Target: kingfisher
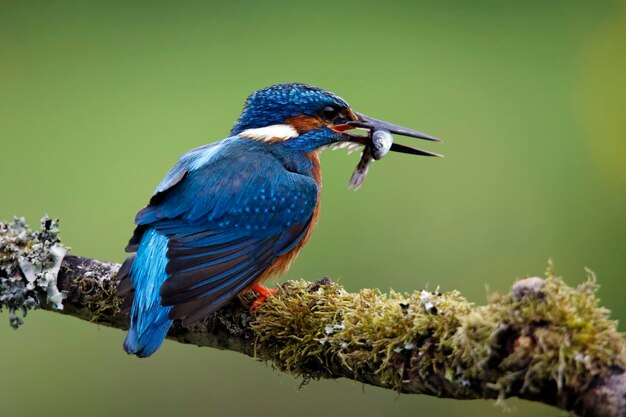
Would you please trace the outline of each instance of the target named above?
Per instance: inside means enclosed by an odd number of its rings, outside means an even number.
[[[252,93],[245,102],[244,108],[227,138],[192,150],[184,154],[158,185],[147,206],[136,213],[136,228],[125,250],[130,254],[119,270],[118,293],[125,298],[125,308],[130,310],[130,327],[124,343],[125,352],[147,358],[160,347],[174,320],[180,320],[184,327],[203,319],[246,290],[252,290],[259,294],[253,309],[276,292],[260,284],[269,277],[284,274],[312,234],[320,212],[321,171],[319,153],[328,146],[367,145],[368,136],[357,132],[386,130],[394,134],[434,141],[440,140],[426,134],[369,117],[355,111],[339,96],[318,87],[300,83],[287,83],[270,86]],[[394,143],[390,151],[427,156],[439,156],[430,152]]]

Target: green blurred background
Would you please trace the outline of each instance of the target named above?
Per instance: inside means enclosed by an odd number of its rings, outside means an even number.
[[[349,192],[346,183],[359,157],[339,151],[323,154],[324,189],[321,220],[314,236],[287,277],[313,280],[328,274],[352,291],[365,286],[406,291],[426,286],[460,290],[473,302],[484,303],[487,291],[505,291],[516,277],[542,274],[550,256],[570,284],[582,281],[585,265],[598,272],[601,298],[616,319],[625,319],[623,274],[626,258],[626,3],[605,1],[307,2],[43,2],[0,1],[0,218],[22,215],[35,227],[42,213],[61,218],[63,240],[76,254],[121,262],[136,210],[142,207],[165,172],[188,149],[225,137],[249,92],[276,82],[299,81],[320,85],[344,97],[359,111],[443,137],[446,143],[424,146],[447,156],[439,160],[392,155],[374,166],[361,191]],[[298,391],[299,382],[243,355],[167,342],[154,357],[142,361],[122,353],[123,332],[44,312],[31,313],[19,332],[9,330],[6,312],[0,316],[0,416],[297,416],[501,416],[504,412],[491,401],[463,402],[397,394],[344,380],[314,382]],[[558,416],[560,411],[511,399],[512,416]]]

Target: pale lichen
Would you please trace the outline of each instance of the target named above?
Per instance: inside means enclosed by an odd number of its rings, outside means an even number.
[[[39,294],[46,293],[46,302],[56,309],[63,309],[62,301],[65,297],[64,293],[60,292],[57,287],[57,277],[62,261],[66,254],[68,249],[60,243],[59,237],[58,220],[49,219],[47,215],[41,219],[41,231],[31,230],[23,218],[15,217],[12,222],[0,222],[0,310],[5,307],[9,312],[9,323],[12,328],[16,328],[23,323],[23,318],[29,309],[34,309],[40,306]],[[17,312],[21,312],[22,317],[18,316]]]

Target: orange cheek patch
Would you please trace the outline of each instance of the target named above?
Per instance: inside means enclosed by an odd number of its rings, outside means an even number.
[[[301,115],[302,116],[297,116],[286,119],[286,123],[294,127],[299,134],[307,132],[314,129],[318,129],[324,125],[323,121],[318,118],[313,116]]]

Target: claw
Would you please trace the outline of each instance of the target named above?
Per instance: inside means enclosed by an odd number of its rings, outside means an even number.
[[[278,292],[278,288],[273,288],[275,289],[270,288],[260,285],[254,285],[251,289],[259,294],[258,298],[254,301],[250,309],[251,313],[256,310],[259,306],[269,298],[273,296]]]

